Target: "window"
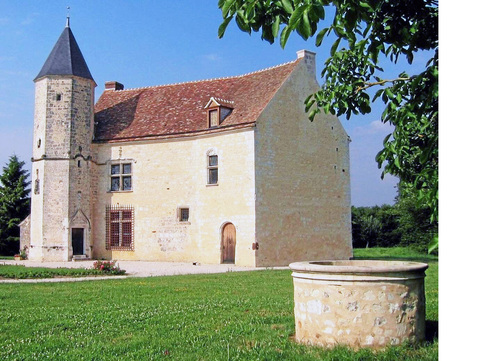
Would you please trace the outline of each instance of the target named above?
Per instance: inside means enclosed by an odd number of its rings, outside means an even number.
[[[179,211],[179,221],[182,222],[188,222],[189,220],[189,208],[180,208]]]
[[[234,102],[232,101],[221,99],[222,98],[211,97],[207,104],[203,107],[207,110],[208,128],[212,128],[220,126],[226,117],[230,115],[234,107]]]
[[[34,187],[34,194],[39,194],[40,192],[40,184],[39,175],[39,171],[37,168],[36,173],[36,177]]]
[[[218,184],[218,156],[216,155],[209,155],[208,158],[208,184]]]
[[[130,206],[106,206],[106,250],[124,250],[133,251],[133,236],[134,214],[134,209]]]
[[[122,163],[120,164],[111,164],[110,175],[111,179],[110,190],[113,191],[128,191],[132,190],[132,163]]]
[[[210,128],[215,127],[219,125],[219,110],[217,109],[212,109],[214,110],[209,110],[209,126]]]
[[[62,94],[58,93],[57,95],[56,93],[56,101],[61,101],[62,99]]]

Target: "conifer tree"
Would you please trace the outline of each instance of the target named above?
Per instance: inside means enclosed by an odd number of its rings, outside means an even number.
[[[0,176],[0,254],[9,255],[16,254],[19,250],[19,223],[25,219],[30,213],[30,193],[28,177],[28,171],[22,168],[25,163],[19,160],[16,155],[11,156],[7,165],[3,168],[3,172]]]

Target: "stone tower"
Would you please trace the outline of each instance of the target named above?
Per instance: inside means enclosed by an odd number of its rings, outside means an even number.
[[[94,123],[94,89],[96,85],[70,28],[68,18],[64,29],[38,75],[35,79],[35,101],[32,170],[31,221],[30,244],[29,258],[33,260],[46,261],[67,261],[73,258],[91,258],[91,206],[90,202],[91,184],[91,146]]]

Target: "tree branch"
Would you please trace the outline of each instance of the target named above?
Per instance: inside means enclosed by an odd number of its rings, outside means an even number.
[[[382,85],[386,84],[387,83],[394,83],[400,81],[406,81],[410,80],[410,77],[406,77],[402,78],[401,77],[399,78],[391,79],[376,81],[378,82],[366,82],[364,86],[360,86],[356,89],[355,93],[357,94],[360,91],[365,90],[373,86]]]

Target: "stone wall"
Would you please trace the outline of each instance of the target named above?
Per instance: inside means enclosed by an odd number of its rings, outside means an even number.
[[[48,76],[38,80],[35,84],[35,108],[32,173],[31,214],[31,240],[30,259],[45,261],[66,261],[72,258],[71,235],[71,219],[76,213],[77,208],[89,213],[90,209],[89,166],[86,160],[74,158],[79,154],[90,155],[90,144],[92,137],[94,90],[94,81],[77,77]]]
[[[19,225],[20,229],[20,245],[19,249],[20,253],[26,246],[26,251],[29,255],[30,241],[31,217],[29,214]]]
[[[331,259],[347,259],[352,256],[349,148],[349,139],[338,119],[321,113],[311,123],[304,110],[304,101],[306,97],[319,89],[309,57],[301,62],[279,90],[258,119],[256,129],[256,231],[259,248],[257,255],[257,266],[278,265],[287,265],[292,262],[304,260]]]
[[[296,263],[291,265],[293,272],[294,289],[295,339],[302,343],[329,346],[341,344],[356,348],[362,347],[381,348],[392,345],[399,345],[407,341],[413,343],[423,341],[425,337],[425,298],[424,281],[426,264],[409,262],[359,261],[343,261],[344,265],[330,267],[335,269],[346,268],[340,272],[328,270],[329,266],[304,266]],[[348,262],[352,262],[353,266],[349,266]]]
[[[93,145],[97,160],[93,177],[95,186],[94,193],[93,224],[93,257],[100,258],[130,260],[153,260],[208,263],[217,264],[221,262],[221,232],[225,224],[233,223],[236,228],[236,264],[255,266],[255,251],[251,249],[255,239],[254,162],[254,131],[252,127],[245,129],[184,138],[99,144]],[[106,205],[133,205],[135,215],[134,230],[134,251],[106,250]],[[110,164],[121,162],[132,162],[132,191],[110,192]],[[208,155],[218,155],[218,185],[207,185]],[[189,208],[189,222],[181,222],[178,216],[180,207]]]

